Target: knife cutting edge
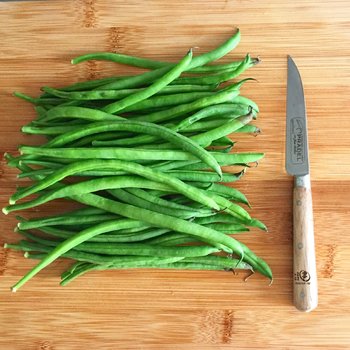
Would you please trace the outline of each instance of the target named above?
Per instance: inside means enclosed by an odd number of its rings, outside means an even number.
[[[318,303],[317,279],[316,266],[314,235],[312,201],[308,149],[307,121],[306,108],[302,81],[297,67],[292,58],[288,56],[287,104],[286,145],[286,169],[289,174],[294,176],[293,205],[293,299],[295,307],[299,310],[308,312],[316,308]]]

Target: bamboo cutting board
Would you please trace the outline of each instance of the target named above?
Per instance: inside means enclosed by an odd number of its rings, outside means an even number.
[[[242,30],[242,43],[226,60],[241,57],[247,52],[261,56],[263,63],[246,73],[260,80],[244,87],[243,93],[257,102],[261,110],[257,123],[264,132],[258,137],[240,136],[237,151],[266,151],[266,157],[256,169],[251,169],[237,186],[246,193],[253,206],[252,214],[265,222],[269,228],[269,234],[253,231],[241,239],[269,262],[274,272],[274,284],[269,288],[267,280],[257,274],[244,284],[244,272],[236,276],[222,272],[116,271],[91,273],[64,288],[58,286],[59,274],[67,265],[67,261],[58,260],[14,295],[8,288],[34,264],[13,251],[0,249],[0,349],[47,349],[163,349],[350,349],[350,320],[349,275],[350,261],[349,202],[350,178],[348,97],[350,93],[350,55],[349,1],[290,1],[284,0],[238,1],[133,1],[77,0],[73,1],[46,1],[0,2],[0,152],[14,151],[19,143],[36,143],[35,138],[20,134],[19,127],[33,118],[34,114],[30,106],[12,97],[11,93],[16,90],[37,96],[42,85],[59,86],[83,79],[102,77],[112,73],[137,72],[126,67],[99,62],[70,66],[71,57],[91,51],[115,51],[159,59],[177,60],[190,47],[196,47],[196,53],[207,51],[229,37],[236,25]],[[291,206],[292,178],[286,175],[284,168],[284,138],[287,53],[294,58],[302,74],[308,108],[310,150],[319,286],[319,307],[310,314],[299,313],[292,305],[292,275]],[[1,206],[5,205],[16,184],[15,172],[2,161],[0,182]],[[14,242],[18,238],[12,231],[15,224],[14,215],[1,216],[1,242]],[[27,216],[46,215],[64,202],[59,202],[42,207],[41,213],[31,212]]]

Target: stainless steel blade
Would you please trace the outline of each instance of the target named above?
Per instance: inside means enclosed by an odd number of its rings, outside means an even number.
[[[301,176],[309,174],[308,140],[307,133],[307,122],[306,109],[302,81],[297,67],[291,57],[288,55],[288,69],[287,92],[287,113],[286,136],[286,169],[289,174],[296,176]]]

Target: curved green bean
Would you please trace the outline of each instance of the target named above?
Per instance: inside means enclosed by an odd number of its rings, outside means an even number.
[[[175,65],[175,63],[158,61],[126,55],[121,54],[107,53],[94,53],[90,54],[84,55],[75,58],[71,61],[73,65],[84,61],[94,59],[106,59],[111,61],[143,68],[153,69]],[[240,32],[238,28],[237,31],[226,41],[213,50],[193,58],[192,62],[188,68],[190,70],[195,71],[195,67],[200,67],[208,63],[218,59],[224,56],[232,50],[237,46],[240,40]],[[215,67],[214,65],[209,67]],[[224,69],[228,69],[225,66]]]
[[[198,77],[181,77],[175,80],[177,84],[183,84],[181,85],[190,84],[199,84],[210,85],[219,84],[235,78],[241,74],[246,70],[254,65],[254,61],[251,58],[249,54],[247,54],[244,60],[234,70],[224,71],[218,74],[206,75]]]
[[[42,90],[54,96],[60,97],[61,99],[72,100],[80,100],[84,101],[97,100],[109,100],[120,99],[130,95],[137,92],[144,90],[144,88],[133,89],[115,90],[103,90],[81,91],[66,92],[61,90],[48,87],[43,87]],[[214,85],[170,85],[165,87],[154,95],[164,95],[182,93],[200,92],[211,91],[215,90],[216,86]]]
[[[182,60],[170,70],[148,87],[140,91],[126,97],[118,101],[112,103],[104,107],[103,111],[113,114],[124,109],[129,106],[146,99],[151,96],[160,91],[161,89],[169,84],[181,75],[181,74],[189,65],[192,59],[192,50],[189,50],[188,52]]]

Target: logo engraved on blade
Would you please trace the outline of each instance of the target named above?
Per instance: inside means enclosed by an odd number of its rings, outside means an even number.
[[[304,129],[303,120],[300,118],[295,117],[291,119],[292,143],[292,162],[295,164],[300,164],[304,163],[305,157],[305,150]]]

